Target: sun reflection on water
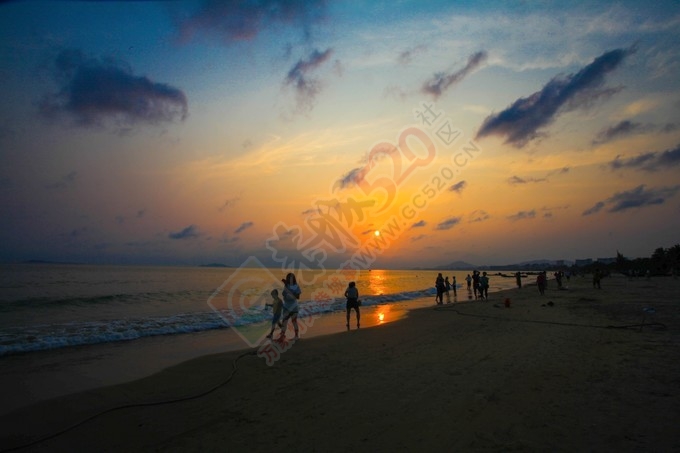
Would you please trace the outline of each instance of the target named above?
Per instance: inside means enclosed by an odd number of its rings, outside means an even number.
[[[384,270],[373,270],[368,273],[368,293],[375,295],[382,295],[386,293],[385,278],[386,278]]]

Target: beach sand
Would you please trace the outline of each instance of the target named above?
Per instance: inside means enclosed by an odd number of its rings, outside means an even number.
[[[118,406],[165,401],[202,394],[222,383],[215,391],[182,402],[132,407],[110,411],[30,448],[39,451],[261,451],[268,450],[307,451],[409,451],[414,450],[489,451],[680,451],[680,308],[680,280],[664,277],[630,281],[617,275],[604,279],[601,290],[593,289],[589,278],[572,278],[566,290],[557,290],[553,281],[542,298],[534,286],[492,294],[489,301],[467,301],[466,291],[459,291],[459,302],[415,310],[399,321],[369,328],[299,340],[270,367],[263,358],[237,351],[200,357],[134,382],[64,396],[20,409],[1,417],[0,449],[11,448],[60,431],[101,412]],[[504,299],[510,298],[510,308],[505,308]]]

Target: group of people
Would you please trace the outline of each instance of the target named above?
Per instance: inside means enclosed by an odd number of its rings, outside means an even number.
[[[489,278],[486,272],[481,273],[475,269],[471,277],[469,273],[466,277],[467,289],[469,293],[471,289],[475,299],[488,300]]]
[[[283,300],[279,296],[278,289],[273,289],[270,294],[273,300],[271,304],[265,304],[265,306],[271,306],[273,312],[271,330],[267,337],[268,339],[272,339],[276,327],[278,326],[281,330],[279,339],[284,339],[287,328],[288,319],[292,322],[295,334],[294,339],[299,339],[299,327],[297,321],[299,310],[298,301],[301,295],[301,290],[293,273],[288,273],[282,281],[284,285],[282,292]]]
[[[436,304],[443,304],[443,297],[445,293],[448,301],[446,302],[450,302],[450,291],[453,291],[455,298],[457,295],[457,283],[456,278],[457,277],[453,276],[451,281],[448,276],[444,278],[441,272],[437,277],[435,282],[436,296]]]
[[[483,300],[488,299],[489,278],[486,272],[479,273],[481,272],[474,270],[472,276],[469,274],[465,277],[468,293],[472,293],[475,299],[479,299]],[[454,275],[451,282],[448,277],[443,277],[442,273],[439,273],[435,281],[436,295],[436,304],[443,304],[443,298],[445,294],[449,302],[450,292],[452,290],[455,298],[457,295],[457,282]]]
[[[282,281],[284,285],[282,292],[283,299],[279,297],[279,293],[277,289],[273,289],[270,294],[272,298],[272,303],[264,305],[272,308],[273,313],[270,333],[265,337],[269,339],[273,339],[273,335],[277,325],[281,331],[278,339],[281,340],[285,339],[288,320],[292,322],[295,334],[294,339],[299,339],[299,327],[297,322],[299,311],[298,301],[302,292],[293,273],[288,273]],[[346,304],[347,320],[346,326],[349,331],[350,325],[350,318],[351,310],[355,310],[356,316],[357,328],[360,328],[360,306],[359,293],[356,287],[356,283],[352,281],[349,284],[344,294],[347,300]]]

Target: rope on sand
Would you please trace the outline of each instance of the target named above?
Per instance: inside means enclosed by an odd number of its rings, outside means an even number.
[[[554,325],[573,327],[598,328],[607,329],[632,329],[636,328],[640,330],[644,327],[649,326],[656,326],[663,330],[667,329],[666,325],[657,322],[651,323],[644,323],[625,325],[597,325],[589,324],[569,323],[553,321],[546,321],[530,319],[516,319],[499,316],[477,314],[465,313],[449,306],[445,306],[443,307],[434,307],[434,311],[444,311],[453,312],[461,316],[483,318],[526,323],[530,323]]]
[[[42,437],[25,444],[1,450],[0,453],[10,452],[27,448],[57,437],[62,435],[78,427],[103,415],[124,409],[172,404],[200,398],[205,396],[217,390],[231,381],[237,370],[237,362],[244,357],[251,355],[256,355],[256,351],[249,351],[241,354],[234,359],[232,363],[232,370],[228,377],[213,387],[200,393],[194,395],[159,401],[135,403],[126,404],[103,410],[79,421],[59,431]]]

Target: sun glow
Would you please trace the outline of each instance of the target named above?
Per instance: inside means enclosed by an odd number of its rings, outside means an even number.
[[[380,231],[376,230],[374,233],[375,236],[380,236]]]

